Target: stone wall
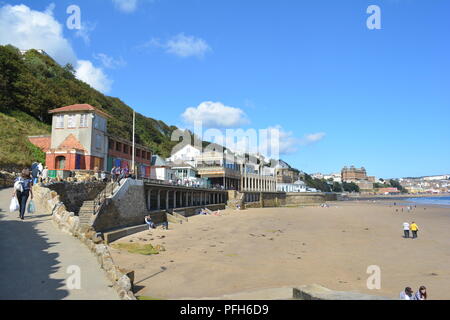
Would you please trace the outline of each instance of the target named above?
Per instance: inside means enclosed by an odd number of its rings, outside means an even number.
[[[322,203],[328,201],[336,201],[338,196],[334,193],[286,193],[286,198],[285,205],[300,205],[305,204]]]
[[[13,187],[14,183],[15,180],[17,175],[6,171],[0,171],[0,188],[8,188]]]
[[[144,217],[149,214],[146,205],[143,182],[138,180],[127,179],[118,191],[110,198],[108,198],[104,207],[94,220],[93,227],[96,231],[103,232],[115,229],[138,225],[144,223]]]
[[[295,193],[273,192],[264,192],[259,194],[259,201],[255,202],[244,202],[241,208],[254,208],[269,207],[292,206],[298,206],[307,204],[322,203],[329,201],[337,201],[337,194],[333,193]],[[236,194],[233,198],[239,198]],[[244,199],[246,197],[240,197]]]
[[[33,187],[34,200],[39,212],[52,214],[52,219],[56,226],[64,232],[68,233],[77,238],[91,250],[96,257],[99,264],[105,272],[108,279],[113,283],[113,287],[117,292],[120,298],[126,300],[137,300],[132,292],[134,277],[134,272],[122,269],[116,266],[109,251],[108,246],[104,244],[103,239],[97,236],[95,230],[91,227],[87,225],[81,225],[78,217],[74,213],[67,210],[58,193],[51,189],[41,185],[37,185]]]
[[[79,211],[84,201],[89,200],[94,200],[101,191],[105,189],[106,183],[98,181],[80,182],[69,182],[64,181],[60,182],[55,182],[45,185],[48,189],[56,192],[60,197],[60,199],[64,204],[68,211],[78,214]]]

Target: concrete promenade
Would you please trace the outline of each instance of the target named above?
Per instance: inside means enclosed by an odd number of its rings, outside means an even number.
[[[39,212],[32,214],[25,213],[25,220],[21,221],[18,217],[18,212],[9,213],[9,205],[13,189],[0,189],[0,300],[11,299],[34,299],[57,300],[61,299],[80,300],[86,299],[111,300],[119,298],[97,262],[95,256],[77,239],[60,231],[53,223],[50,215]],[[80,270],[81,288],[69,290],[66,285],[66,279],[72,275],[66,272],[69,266],[79,266]]]

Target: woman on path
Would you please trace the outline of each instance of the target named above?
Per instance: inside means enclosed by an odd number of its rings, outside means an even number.
[[[16,196],[19,203],[20,208],[19,211],[20,212],[19,217],[22,220],[24,220],[24,216],[28,199],[31,194],[31,199],[33,199],[33,193],[32,191],[33,181],[30,174],[30,170],[26,168],[22,170],[21,176],[16,179],[14,183],[19,182],[22,187],[22,191],[14,189],[13,196],[13,197]]]

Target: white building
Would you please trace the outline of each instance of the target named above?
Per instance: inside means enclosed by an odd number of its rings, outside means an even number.
[[[195,167],[196,165],[195,158],[201,154],[202,152],[198,147],[187,144],[176,151],[172,153],[171,157],[170,157],[165,160],[169,162],[178,163],[185,162]]]
[[[168,165],[164,159],[157,155],[153,155],[152,158],[152,164],[150,172],[150,179],[166,181],[167,182],[172,182],[177,179],[174,170]]]
[[[304,181],[299,180],[293,183],[277,183],[277,191],[280,192],[311,192],[307,187]]]

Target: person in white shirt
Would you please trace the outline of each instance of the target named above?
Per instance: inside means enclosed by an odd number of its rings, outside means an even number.
[[[412,297],[414,297],[412,289],[410,287],[406,287],[405,290],[400,293],[400,299],[403,300],[411,300],[415,299]]]
[[[403,225],[404,234],[404,238],[409,238],[410,236],[410,224],[408,222],[404,222]]]
[[[48,179],[48,168],[46,165],[42,171],[42,173],[41,178],[42,182],[46,183]]]

